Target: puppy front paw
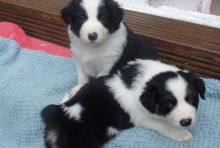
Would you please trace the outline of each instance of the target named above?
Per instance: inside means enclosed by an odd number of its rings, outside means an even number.
[[[62,98],[61,104],[66,102],[72,98],[79,90],[83,85],[77,84],[76,86],[71,89],[70,93],[66,93],[66,94],[63,99]]]
[[[70,98],[74,96],[80,89],[83,85],[77,84],[79,85],[77,85],[71,90],[70,95],[69,93]]]
[[[173,131],[168,134],[167,136],[175,140],[182,141],[187,141],[191,139],[192,137],[192,135],[189,131],[181,129],[180,129]]]

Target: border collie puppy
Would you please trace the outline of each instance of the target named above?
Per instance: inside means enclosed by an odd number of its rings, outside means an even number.
[[[130,63],[115,74],[101,77],[92,81],[84,86],[68,101],[60,105],[50,105],[43,109],[41,114],[45,124],[45,141],[48,148],[100,148],[105,142],[118,134],[123,130],[132,127],[141,127],[154,130],[166,136],[183,142],[192,138],[192,134],[183,128],[188,127],[195,125],[196,120],[196,112],[198,105],[200,96],[204,99],[205,88],[203,80],[196,77],[191,73],[179,69],[173,66],[161,63],[160,61],[148,60],[136,60]]]
[[[70,94],[64,97],[63,102],[71,98],[80,88],[92,78],[95,78],[113,73],[117,71],[121,67],[125,66],[127,62],[136,59],[157,59],[157,55],[155,54],[154,49],[148,45],[144,39],[139,36],[135,34],[130,30],[122,23],[123,15],[123,10],[119,7],[118,3],[113,0],[71,0],[69,4],[61,12],[61,16],[68,26],[68,32],[70,41],[71,49],[73,50],[76,63],[78,84],[72,90]]]

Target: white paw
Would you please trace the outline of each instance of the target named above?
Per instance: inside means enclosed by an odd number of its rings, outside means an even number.
[[[192,137],[192,135],[189,131],[185,130],[176,130],[175,132],[171,132],[168,136],[173,139],[175,140],[182,141],[187,141],[191,139]]]

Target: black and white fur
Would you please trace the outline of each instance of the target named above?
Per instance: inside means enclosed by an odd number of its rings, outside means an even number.
[[[179,69],[174,66],[164,64],[156,60],[143,60],[139,59],[132,62],[129,62],[129,64],[116,73],[93,80],[81,88],[72,99],[60,105],[48,105],[42,112],[42,116],[46,125],[45,132],[45,141],[48,148],[100,148],[105,142],[121,132],[123,130],[132,127],[140,127],[154,130],[166,136],[176,140],[183,141],[191,139],[192,137],[191,133],[184,129],[184,127],[194,126],[196,119],[196,112],[199,101],[199,95],[204,98],[205,88],[203,80],[196,77],[191,73]]]
[[[131,61],[137,58],[140,59],[157,59],[157,56],[152,47],[148,45],[144,39],[134,33],[126,27],[122,21],[123,17],[123,11],[114,0],[91,0],[71,0],[68,6],[64,8],[61,12],[62,17],[68,26],[68,31],[70,42],[71,48],[73,51],[77,69],[77,75],[78,83],[71,92],[69,96],[65,96],[62,102],[68,101],[67,100],[86,83],[92,78],[95,78],[113,73],[117,71],[121,67],[125,66],[128,61]]]

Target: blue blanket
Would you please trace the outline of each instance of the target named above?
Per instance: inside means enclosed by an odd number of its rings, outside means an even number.
[[[59,103],[64,95],[72,85],[76,84],[76,77],[74,61],[71,59],[48,55],[47,53],[23,49],[14,41],[7,39],[0,38],[0,148],[44,148],[43,133],[44,126],[40,117],[40,112],[46,105],[54,103]],[[191,141],[182,143],[171,140],[153,131],[144,129],[136,128],[130,129],[123,132],[118,136],[104,146],[106,148],[158,148],[162,147],[181,148],[220,148],[220,92],[220,82],[216,80],[204,79],[207,87],[206,100],[200,102],[199,110],[198,123],[194,129],[190,129],[192,132],[194,137]]]

